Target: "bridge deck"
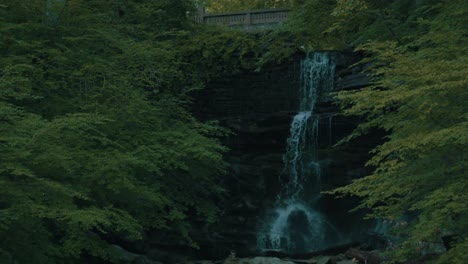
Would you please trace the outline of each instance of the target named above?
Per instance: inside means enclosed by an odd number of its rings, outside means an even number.
[[[290,9],[265,9],[263,10],[251,10],[239,12],[235,12],[215,14],[208,14],[201,11],[198,17],[198,22],[208,24],[215,24],[227,26],[232,27],[248,27],[261,25],[278,24],[286,20],[288,16]]]

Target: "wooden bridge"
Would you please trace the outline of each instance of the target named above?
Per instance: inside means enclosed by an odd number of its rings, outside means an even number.
[[[198,14],[195,20],[200,23],[222,25],[230,27],[240,27],[245,29],[254,28],[271,27],[283,22],[287,19],[290,9],[275,9],[253,10],[237,12],[214,14],[205,13],[204,9],[200,9]]]

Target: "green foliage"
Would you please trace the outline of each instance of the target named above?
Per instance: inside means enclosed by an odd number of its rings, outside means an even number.
[[[440,257],[437,261],[437,263],[465,263],[467,259],[466,257],[466,253],[468,249],[468,241],[465,240],[464,242],[456,244],[454,248],[450,250],[445,254]]]
[[[334,50],[341,49],[345,47],[342,37],[338,34],[330,33],[329,27],[335,19],[332,14],[336,4],[336,0],[310,0],[296,4],[288,19],[281,25],[271,32],[268,32],[262,36],[261,43],[266,47],[259,62],[259,66],[271,62],[281,62],[289,59],[295,54],[299,52],[305,52],[315,50]]]
[[[423,249],[417,246],[423,241],[441,244],[441,236],[447,232],[457,235],[457,246],[439,259],[438,263],[465,263],[467,257],[463,257],[468,229],[468,208],[466,204],[468,181],[466,177],[467,164],[464,151],[468,146],[468,126],[466,101],[468,100],[466,72],[468,58],[467,54],[466,29],[468,9],[464,1],[440,2],[437,6],[424,6],[420,8],[433,12],[431,16],[416,17],[414,13],[409,23],[418,22],[414,30],[400,36],[403,41],[376,41],[360,46],[359,50],[365,52],[370,56],[364,62],[371,62],[375,85],[355,91],[340,92],[338,97],[345,108],[344,114],[362,116],[366,119],[348,139],[366,133],[373,128],[383,129],[388,132],[385,143],[372,150],[373,157],[367,164],[375,169],[373,174],[355,181],[351,184],[333,191],[332,193],[356,195],[363,198],[360,208],[372,208],[371,217],[385,218],[395,221],[410,213],[416,216],[406,228],[394,228],[395,232],[406,239],[394,256],[392,261],[407,261],[420,257]],[[461,260],[458,262],[446,261],[451,258]],[[395,5],[400,1],[393,1]]]
[[[299,7],[293,13],[291,18],[287,22],[281,30],[284,30],[292,32],[298,37],[297,44],[302,46],[307,50],[333,50],[343,48],[343,44],[338,35],[329,34],[327,30],[332,23],[333,19],[332,12],[335,6],[335,0],[309,0]]]
[[[195,87],[194,79],[205,80],[200,72],[185,71],[194,67],[188,59],[188,47],[184,46],[192,36],[187,31],[191,26],[184,15],[190,3],[183,1],[86,1],[72,0],[61,3],[59,10],[45,1],[5,1],[0,6],[0,238],[0,257],[12,263],[77,263],[84,254],[112,262],[121,261],[113,257],[112,242],[141,240],[149,230],[164,235],[170,234],[189,245],[196,246],[189,236],[192,223],[210,223],[216,220],[217,210],[214,202],[222,191],[217,179],[224,169],[222,154],[225,150],[216,139],[222,131],[215,125],[202,123],[194,119],[187,110],[188,98],[187,93]]]
[[[197,27],[194,36],[188,36],[180,40],[181,45],[180,50],[184,55],[186,60],[191,62],[186,71],[195,73],[192,79],[193,83],[203,83],[214,78],[221,76],[236,74],[242,70],[254,68],[256,61],[260,55],[262,49],[255,35],[251,34],[247,34],[238,30],[226,28],[219,26],[208,26]]]

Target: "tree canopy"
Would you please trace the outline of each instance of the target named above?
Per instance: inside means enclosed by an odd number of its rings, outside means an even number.
[[[188,111],[190,90],[199,88],[210,76],[238,67],[235,63],[220,70],[215,63],[223,59],[209,47],[234,37],[202,30],[198,34],[211,34],[212,43],[205,43],[189,30],[196,30],[186,16],[186,11],[193,7],[191,2],[180,0],[156,1],[2,0],[0,7],[0,162],[0,257],[4,263],[91,263],[93,259],[115,263],[122,261],[115,252],[129,241],[171,241],[197,247],[190,234],[192,225],[204,225],[214,222],[218,213],[216,202],[223,192],[219,182],[225,166],[222,156],[225,149],[217,140],[224,132],[214,124],[198,122]],[[200,68],[199,58],[212,59],[211,67]],[[239,53],[240,44],[223,53]],[[237,37],[239,44],[249,40]],[[157,235],[148,237],[149,232]]]

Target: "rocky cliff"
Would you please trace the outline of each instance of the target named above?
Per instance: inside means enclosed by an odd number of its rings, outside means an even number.
[[[223,213],[220,223],[214,228],[209,237],[200,237],[202,244],[201,257],[210,258],[219,258],[226,257],[232,249],[242,256],[252,255],[256,250],[256,234],[259,216],[274,202],[282,184],[283,156],[290,127],[291,119],[296,112],[299,101],[298,95],[300,78],[300,61],[303,56],[299,54],[288,63],[267,66],[259,72],[247,71],[211,82],[205,90],[195,96],[198,98],[195,110],[199,118],[206,120],[218,120],[234,133],[224,140],[230,150],[226,155],[226,159],[229,164],[229,173],[225,180],[224,185],[228,191],[226,198],[222,203]],[[363,165],[368,156],[368,151],[377,141],[370,137],[357,140],[345,146],[333,147],[337,141],[352,131],[359,120],[341,116],[331,96],[330,99],[319,102],[316,108],[320,118],[318,154],[326,170],[322,185],[324,191],[348,183],[353,179],[363,175],[367,172]],[[357,202],[349,198],[337,200],[324,195],[320,202],[322,210],[327,212],[327,219],[336,227],[347,242],[361,239],[369,227],[361,222],[363,212],[351,214],[347,213]],[[348,67],[359,61],[359,55],[354,53],[339,53],[337,57],[334,91],[345,89],[356,89],[368,85],[370,80],[361,66]]]

